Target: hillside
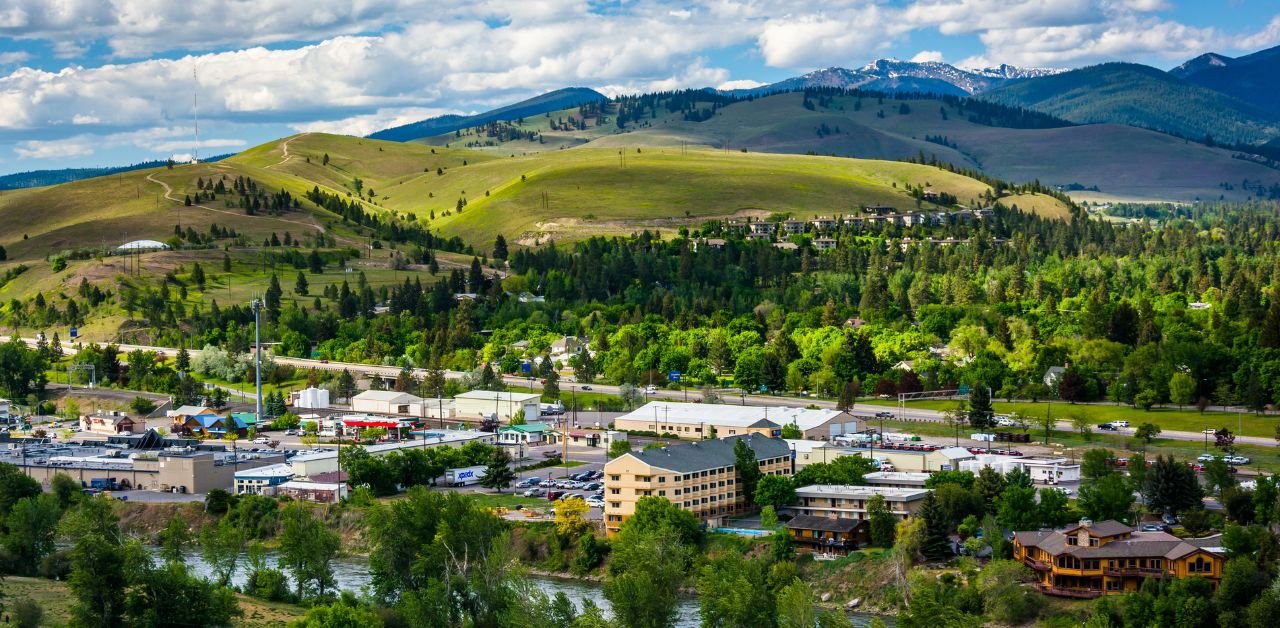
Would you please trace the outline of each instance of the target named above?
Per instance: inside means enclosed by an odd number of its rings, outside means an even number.
[[[19,172],[0,176],[0,190],[19,189],[54,185],[137,170],[161,167],[167,165],[165,160],[156,160],[123,166],[92,168],[72,168]],[[227,158],[230,154],[224,154],[202,159],[206,162],[215,162]]]
[[[1254,194],[1234,184],[1246,179],[1271,184],[1280,181],[1280,172],[1261,164],[1234,158],[1231,150],[1210,147],[1157,132],[1121,125],[1055,125],[1046,120],[1027,120],[1010,111],[982,111],[982,103],[952,99],[894,99],[851,95],[812,100],[813,109],[803,107],[804,95],[793,92],[731,103],[702,122],[685,121],[680,111],[648,118],[619,130],[613,123],[579,131],[548,131],[545,118],[528,119],[517,129],[538,132],[543,143],[525,141],[497,142],[480,150],[505,156],[573,147],[678,147],[696,145],[773,153],[818,154],[894,160],[932,158],[1015,182],[1038,181],[1060,186],[1100,188],[1088,198],[1192,200],[1223,197],[1242,200]],[[438,138],[466,143],[490,141],[469,128],[458,138]],[[1008,128],[1018,126],[1050,126],[1058,128]],[[575,112],[552,112],[553,117]]]
[[[1280,117],[1255,106],[1147,66],[1125,63],[1109,63],[1019,82],[981,94],[980,98],[1008,105],[1024,107],[1051,114],[1078,123],[1121,124],[1151,129],[1191,138],[1211,137],[1220,142],[1233,143],[1260,143],[1280,135]]]
[[[1189,82],[1233,97],[1264,110],[1273,115],[1280,116],[1280,46],[1236,58],[1211,53],[1195,58],[1169,72]]]
[[[844,89],[858,89],[900,93],[924,93],[940,95],[968,96],[1025,79],[1053,74],[1061,70],[1036,68],[1022,68],[1006,65],[983,69],[962,69],[943,62],[916,62],[893,59],[878,59],[856,70],[837,67],[822,69],[756,88],[735,90],[724,92],[736,96],[760,95],[818,87],[832,87]]]
[[[429,119],[383,130],[369,135],[371,139],[406,141],[448,133],[464,128],[478,126],[501,120],[513,120],[577,106],[584,103],[599,101],[605,98],[602,94],[587,88],[565,88],[544,94],[514,104],[471,116],[449,115]]]

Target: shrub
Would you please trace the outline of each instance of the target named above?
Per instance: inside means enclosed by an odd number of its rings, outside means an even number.
[[[41,625],[43,614],[43,609],[39,604],[28,598],[22,598],[13,603],[11,612],[13,619],[13,624],[21,628],[34,628]]]

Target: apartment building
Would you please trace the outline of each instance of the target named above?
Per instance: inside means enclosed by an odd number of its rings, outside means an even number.
[[[626,518],[635,512],[635,504],[641,497],[650,496],[662,497],[690,512],[712,527],[720,526],[724,517],[749,509],[751,501],[741,490],[734,452],[735,445],[740,439],[752,448],[762,475],[790,475],[792,471],[791,451],[784,440],[752,434],[671,445],[659,448],[631,452],[609,461],[604,468],[605,505],[604,510],[606,531],[611,536],[618,532]]]
[[[922,505],[930,489],[916,488],[898,488],[878,486],[829,485],[813,485],[797,488],[798,501],[786,509],[794,514],[863,520],[868,518],[867,508],[870,501],[876,495],[883,496],[890,511],[901,520],[915,514]]]
[[[1136,592],[1147,578],[1170,578],[1201,577],[1209,579],[1216,590],[1226,558],[1220,535],[1196,539],[1182,539],[1163,532],[1139,532],[1128,526],[1112,520],[1096,522],[1084,519],[1075,525],[1061,530],[1020,531],[1014,534],[1014,559],[1022,562],[1036,573],[1038,589],[1047,594],[1075,598],[1094,598],[1107,594]]]

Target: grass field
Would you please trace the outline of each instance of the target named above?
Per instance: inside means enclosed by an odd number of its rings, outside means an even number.
[[[970,121],[969,114],[936,100],[909,101],[906,114],[899,109],[901,103],[870,98],[839,97],[832,99],[831,106],[805,110],[800,93],[774,95],[724,107],[712,119],[699,123],[681,121],[679,114],[665,115],[619,132],[613,125],[566,133],[548,132],[545,146],[521,141],[483,150],[503,155],[525,151],[553,150],[568,146],[621,147],[677,147],[683,144],[794,154],[810,153],[886,159],[936,156],[944,162],[977,169],[1012,182],[1040,181],[1047,184],[1079,183],[1100,188],[1101,192],[1083,192],[1091,198],[1132,198],[1184,200],[1225,195],[1243,200],[1247,191],[1221,191],[1218,183],[1245,178],[1271,180],[1273,173],[1261,165],[1233,158],[1229,150],[1211,148],[1159,133],[1121,125],[1089,125],[1055,129],[1012,129],[987,126]],[[947,137],[948,146],[925,140],[926,136]],[[525,120],[531,130],[545,125],[542,120]],[[1029,202],[1009,199],[1004,202],[1026,208]],[[821,135],[816,131],[824,124],[830,132]],[[449,141],[444,136],[432,141]]]
[[[1164,429],[1198,433],[1207,428],[1228,428],[1243,435],[1271,438],[1276,435],[1276,426],[1280,424],[1280,417],[1255,415],[1250,413],[1227,413],[1216,411],[1206,411],[1202,413],[1195,409],[1157,408],[1147,411],[1123,405],[1048,403],[1015,402],[1011,403],[997,401],[992,404],[996,412],[1004,414],[1019,413],[1029,417],[1041,417],[1050,415],[1060,420],[1068,420],[1074,416],[1084,416],[1094,425],[1114,420],[1125,420],[1135,427],[1143,423],[1152,423]],[[956,407],[956,402],[942,401],[911,402],[910,407],[944,410]]]

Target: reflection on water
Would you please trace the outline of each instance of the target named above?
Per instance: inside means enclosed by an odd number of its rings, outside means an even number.
[[[609,602],[603,596],[602,585],[598,582],[537,576],[531,576],[530,580],[534,582],[550,597],[561,591],[580,609],[584,599],[589,599],[608,614],[612,611]],[[332,562],[337,588],[359,592],[370,585],[371,577],[368,562],[360,557],[341,557]],[[686,596],[679,599],[676,617],[674,628],[691,628],[699,625],[699,606],[696,597]],[[191,571],[204,578],[210,577],[212,571],[198,552],[188,552],[185,563]],[[237,586],[243,586],[248,576],[248,559],[242,555],[232,581]],[[867,626],[874,616],[852,612],[849,616],[855,626]],[[278,553],[266,552],[266,561],[269,566],[277,566]],[[152,547],[153,559],[158,562],[162,560],[159,555],[159,548]],[[893,619],[883,618],[887,626],[893,626]]]

